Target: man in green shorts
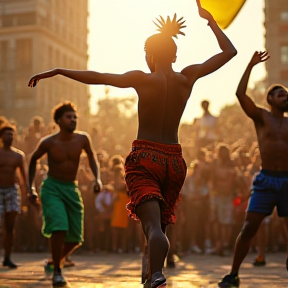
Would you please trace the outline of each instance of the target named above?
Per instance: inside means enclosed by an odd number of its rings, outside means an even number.
[[[66,256],[79,246],[83,240],[83,204],[80,192],[75,181],[79,163],[80,156],[83,149],[87,153],[90,167],[95,177],[94,193],[100,192],[102,184],[99,178],[98,169],[94,156],[90,139],[88,135],[82,132],[75,132],[77,121],[76,111],[72,103],[64,103],[55,108],[54,113],[54,120],[59,126],[60,130],[57,134],[50,135],[41,140],[31,158],[29,169],[29,183],[32,191],[32,185],[35,174],[37,160],[47,153],[49,170],[47,179],[43,183],[41,190],[41,198],[43,214],[43,226],[42,231],[44,235],[50,239],[50,247],[54,266],[53,287],[65,287],[67,283],[61,272],[61,268]]]

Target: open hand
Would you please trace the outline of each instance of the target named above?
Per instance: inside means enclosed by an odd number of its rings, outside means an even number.
[[[198,8],[198,10],[200,17],[202,17],[204,19],[208,20],[210,22],[212,19],[213,21],[213,16],[205,9],[201,6],[201,4],[200,0],[196,0]]]
[[[52,77],[56,75],[57,75],[57,70],[55,69],[47,71],[46,71],[42,73],[37,74],[31,77],[29,81],[28,86],[31,87],[31,88],[36,86],[39,81],[40,80],[46,78]]]
[[[251,59],[250,64],[254,66],[255,65],[259,63],[264,62],[270,58],[270,56],[267,51],[262,51],[264,52],[258,51],[256,51],[253,55]]]

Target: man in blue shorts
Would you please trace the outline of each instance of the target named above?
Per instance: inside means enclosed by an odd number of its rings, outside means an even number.
[[[266,61],[269,57],[268,52],[255,52],[244,73],[237,89],[236,94],[242,108],[248,117],[252,119],[254,123],[257,135],[262,163],[262,170],[255,178],[252,185],[252,191],[243,228],[236,241],[233,262],[230,274],[226,275],[218,285],[221,288],[239,287],[240,283],[238,272],[241,264],[248,253],[251,241],[264,218],[272,213],[276,205],[279,217],[284,217],[286,227],[288,227],[288,138],[288,118],[284,117],[284,113],[288,111],[288,97],[287,88],[279,84],[274,85],[269,88],[267,94],[267,101],[270,107],[270,111],[264,109],[256,106],[252,99],[246,95],[248,81],[253,67],[257,64]],[[286,264],[288,270],[288,258]]]

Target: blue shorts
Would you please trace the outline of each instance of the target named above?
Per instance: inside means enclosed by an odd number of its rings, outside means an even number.
[[[276,205],[277,211],[279,217],[288,217],[288,171],[279,171],[261,170],[259,174],[257,174],[253,181],[252,186],[251,196],[248,205],[247,212],[254,212],[263,213],[267,215],[271,215]]]

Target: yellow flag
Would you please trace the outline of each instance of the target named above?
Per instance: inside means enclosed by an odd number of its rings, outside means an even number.
[[[224,29],[228,27],[234,19],[242,7],[246,0],[201,0],[201,6],[212,14],[215,20],[222,29]]]

